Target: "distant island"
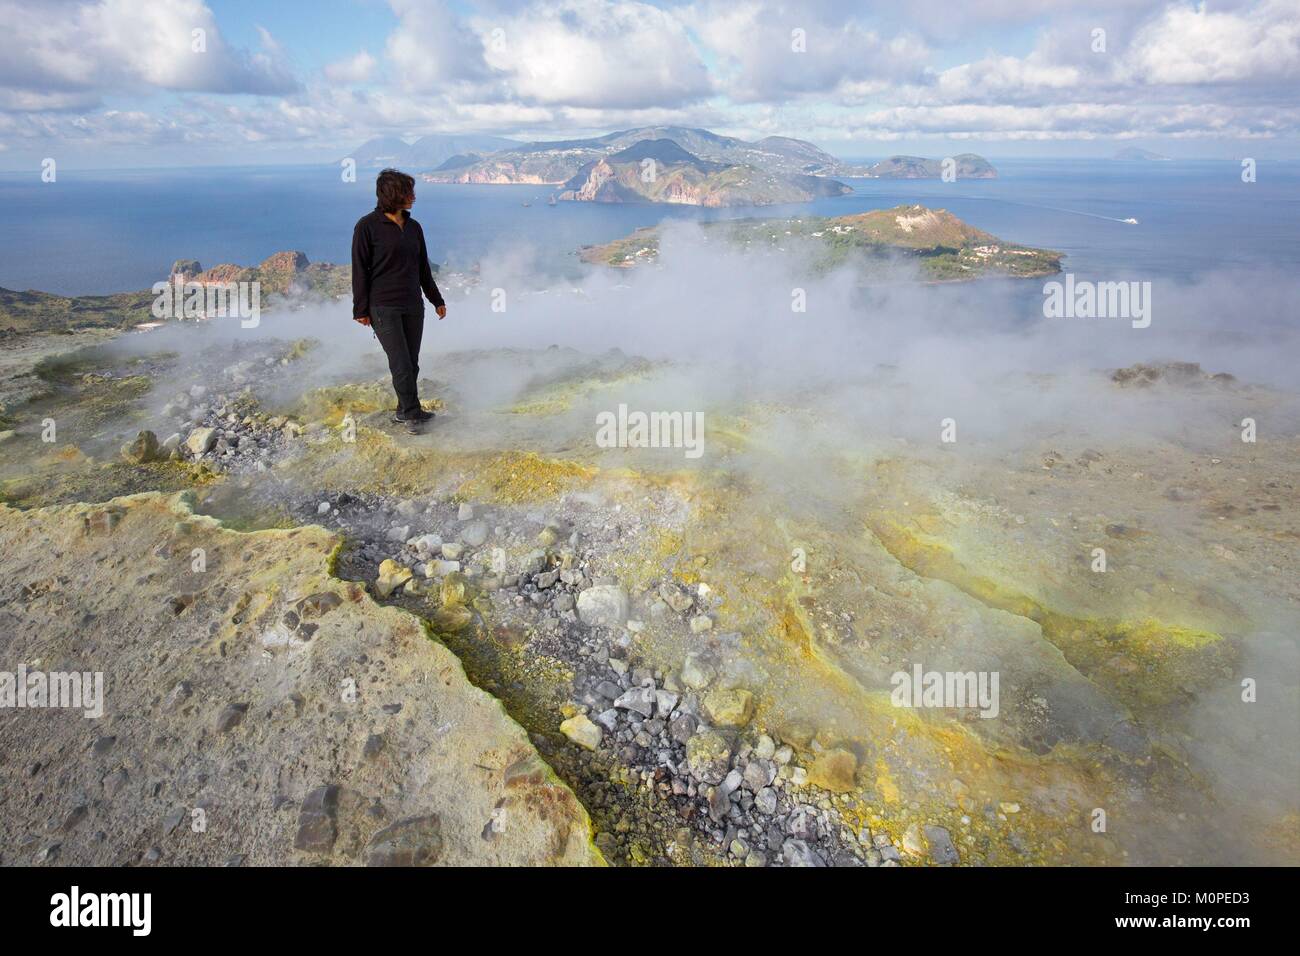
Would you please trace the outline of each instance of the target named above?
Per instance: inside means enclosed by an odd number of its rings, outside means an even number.
[[[898,179],[934,179],[942,177],[944,160],[899,155],[891,157],[869,167],[868,174],[871,178]],[[966,153],[950,157],[953,163],[953,173],[956,179],[988,179],[997,178],[997,171],[986,159],[975,154]]]
[[[582,167],[646,140],[668,140],[699,160],[732,166],[747,165],[778,173],[829,176],[863,175],[864,169],[843,162],[810,143],[787,137],[772,136],[752,142],[717,134],[701,128],[658,126],[618,131],[594,138],[532,142],[480,155],[471,150],[427,174],[431,182],[480,183],[529,183],[562,184],[577,174]]]
[[[557,186],[556,200],[616,203],[638,202],[683,204],[709,207],[804,202],[818,197],[848,194],[852,189],[828,176],[865,174],[865,170],[844,163],[809,142],[775,136],[752,142],[716,134],[704,129],[670,126],[637,128],[587,139],[528,143],[483,155],[471,152],[452,157],[421,178],[428,182],[474,184],[528,184]]]
[[[756,219],[702,223],[706,237],[717,237],[740,248],[777,248],[786,252],[800,247],[813,249],[813,270],[823,272],[846,264],[855,265],[865,274],[895,258],[915,259],[924,278],[933,281],[963,280],[994,276],[1027,278],[1059,273],[1062,253],[1007,242],[968,224],[946,210],[914,205],[902,206],[847,216]],[[659,254],[660,228],[647,226],[610,243],[582,247],[578,256],[585,262],[625,268],[656,262]]]
[[[1118,151],[1115,155],[1113,159],[1125,161],[1171,161],[1171,157],[1147,150],[1135,147],[1128,147]]]
[[[834,177],[936,179],[942,177],[944,160],[897,155],[867,167],[840,160],[811,143],[791,137],[771,136],[752,142],[698,128],[659,126],[620,131],[593,138],[516,144],[494,150],[464,149],[449,155],[421,178],[431,183],[548,185],[558,187],[554,199],[568,201],[673,203],[716,207],[804,202],[821,197],[847,194],[853,190]],[[979,155],[963,154],[954,157],[956,178],[996,178],[996,169]]]
[[[703,160],[683,149],[671,139],[645,140],[610,155],[588,163],[562,185],[556,199],[563,201],[675,203],[711,207],[807,202],[820,196],[837,196],[852,192],[851,188],[835,180],[808,174],[774,171],[751,165],[733,165]]]

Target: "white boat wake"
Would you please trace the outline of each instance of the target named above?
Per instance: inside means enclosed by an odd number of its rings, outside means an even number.
[[[1031,208],[1041,209],[1094,218],[1118,223],[1136,225],[1140,221],[1133,217],[1125,218],[1114,217],[1090,212],[1006,199],[999,197],[975,196],[966,196],[961,198],[995,202],[999,202]]]
[[[1089,217],[1098,219],[1126,224],[1138,224],[1137,218],[1122,218],[1109,216],[1083,211],[1026,203],[1017,203],[1017,204],[1050,210],[1070,214]]]

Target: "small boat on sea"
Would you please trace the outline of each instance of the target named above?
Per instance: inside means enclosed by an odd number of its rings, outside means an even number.
[[[1121,220],[1123,223],[1130,224],[1139,224],[1139,221],[1135,218],[1130,218],[1132,217]]]

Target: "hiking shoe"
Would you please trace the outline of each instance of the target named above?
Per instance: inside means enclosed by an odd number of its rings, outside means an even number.
[[[422,421],[414,417],[409,418],[398,412],[393,415],[392,420],[394,424],[401,425],[408,434],[419,434],[421,430]]]
[[[422,422],[426,422],[434,419],[435,415],[431,412],[421,408],[410,416],[415,420]]]

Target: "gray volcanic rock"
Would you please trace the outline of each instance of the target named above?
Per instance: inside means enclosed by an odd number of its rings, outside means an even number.
[[[571,865],[600,863],[586,812],[496,700],[469,683],[459,661],[447,648],[426,638],[417,617],[373,603],[361,585],[332,578],[326,564],[339,538],[318,526],[237,534],[189,510],[183,496],[146,493],[100,505],[79,504],[23,511],[0,505],[0,605],[7,609],[6,646],[10,659],[103,674],[102,717],[83,717],[82,710],[12,709],[0,723],[0,753],[22,755],[31,778],[0,791],[0,846],[17,847],[30,836],[60,826],[58,843],[32,847],[23,860],[78,865],[218,865],[237,859],[249,865],[326,864]],[[311,640],[267,643],[263,637],[296,616],[316,626]],[[76,614],[64,589],[37,583],[77,580]],[[200,835],[185,822],[202,807],[208,824]],[[490,841],[481,837],[485,823],[508,819]],[[206,571],[191,570],[192,550],[206,553]],[[366,742],[381,733],[385,746],[366,755]]]

